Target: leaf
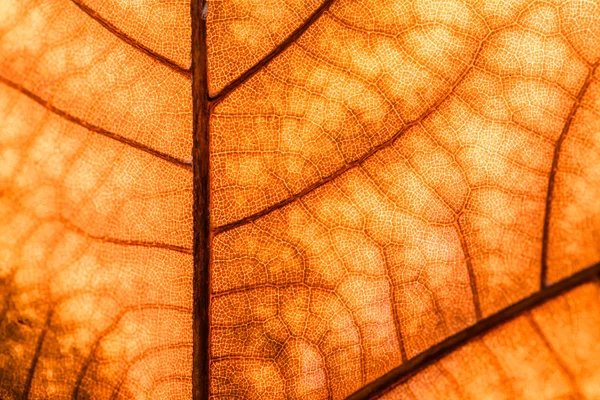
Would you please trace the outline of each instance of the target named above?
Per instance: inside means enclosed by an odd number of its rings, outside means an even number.
[[[596,2],[578,0],[554,3],[523,1],[504,3],[443,0],[304,1],[192,1],[185,1],[2,0],[0,7],[0,158],[0,290],[0,398],[162,399],[245,398],[363,398],[367,396],[433,398],[503,396],[596,397],[599,351],[595,334],[597,287],[590,282],[600,269],[600,119],[600,13]]]
[[[493,330],[436,362],[406,382],[380,397],[384,399],[437,398],[459,399],[480,397],[484,394],[491,398],[598,398],[598,372],[600,368],[598,360],[598,310],[598,281],[583,285],[520,316],[514,320]],[[463,360],[472,360],[467,365]]]
[[[162,17],[177,23],[180,15],[189,15],[186,4],[152,2],[122,13],[107,2],[35,1],[1,1],[0,6],[0,104],[2,124],[0,136],[1,165],[0,232],[0,399],[94,399],[154,397],[159,398],[189,398],[191,392],[192,326],[192,176],[188,161],[191,144],[191,90],[189,73],[184,74],[143,49],[142,45],[186,67],[190,44],[175,47],[165,35],[145,35],[144,23],[157,17],[152,13],[162,10]],[[190,36],[189,17],[184,30],[178,33],[179,42]],[[139,18],[123,19],[115,17],[134,13]],[[139,46],[131,46],[132,40],[141,41]]]

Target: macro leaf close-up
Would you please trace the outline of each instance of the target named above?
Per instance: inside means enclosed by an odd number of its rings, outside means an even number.
[[[59,399],[87,400],[328,399],[600,399],[600,0],[51,0],[0,0],[0,400]]]

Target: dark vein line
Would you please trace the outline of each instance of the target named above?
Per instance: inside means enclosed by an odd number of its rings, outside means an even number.
[[[396,292],[398,288],[393,282],[392,275],[390,271],[390,261],[384,250],[383,254],[384,260],[383,264],[385,276],[390,289],[391,295],[392,320],[395,328],[395,335],[400,352],[402,362],[404,362],[408,359],[404,334],[401,324],[401,315],[396,299]],[[380,189],[377,184],[375,177],[365,168],[364,173],[368,178],[370,183],[385,197],[389,199],[389,195]]]
[[[527,313],[527,320],[541,340],[546,348],[550,353],[552,357],[556,362],[558,366],[561,371],[567,378],[572,389],[575,393],[577,399],[583,399],[585,398],[580,391],[577,382],[576,378],[565,362],[560,356],[547,337],[531,313]]]
[[[548,260],[549,240],[552,205],[554,193],[555,183],[560,155],[562,146],[583,98],[593,79],[594,73],[600,62],[592,66],[585,81],[576,97],[573,105],[567,117],[566,122],[556,143],[554,151],[551,169],[548,181],[545,208],[542,242],[541,266],[540,279],[540,288],[547,287]]]
[[[455,376],[446,368],[442,364],[436,366],[436,367],[450,384],[453,391],[457,394],[459,399],[465,399],[470,397],[466,396],[462,389],[461,385]]]
[[[407,131],[414,126],[420,123],[434,111],[437,107],[432,107],[418,119],[408,124],[389,139],[376,146],[359,158],[347,164],[333,173],[314,183],[306,187],[301,191],[256,213],[243,218],[236,221],[213,228],[215,235],[219,234],[252,222],[265,216],[305,196],[329,182],[334,180],[348,171],[363,164],[368,159],[380,151],[392,145]]]
[[[125,246],[133,246],[149,248],[154,248],[168,250],[185,254],[192,254],[192,250],[189,248],[161,242],[154,242],[138,240],[132,240],[122,239],[104,236],[93,235],[87,232],[83,229],[67,220],[61,218],[61,221],[66,228],[92,240],[97,240],[108,243]]]
[[[354,400],[375,398],[385,393],[397,385],[402,383],[421,370],[439,360],[444,356],[457,349],[471,340],[517,317],[527,311],[578,286],[589,282],[600,276],[600,263],[585,269],[567,278],[548,286],[510,306],[492,315],[480,320],[475,324],[449,337],[377,379],[369,383],[348,397],[347,400]]]
[[[480,306],[479,292],[477,286],[476,278],[473,266],[472,259],[467,243],[464,236],[462,226],[460,222],[461,215],[458,215],[455,225],[455,228],[457,232],[465,260],[466,266],[467,271],[469,279],[469,284],[471,291],[474,308],[475,315],[477,322],[482,318],[481,305]]]
[[[84,4],[79,0],[71,0],[74,4],[90,17],[118,38],[124,42],[174,71],[187,77],[190,77],[190,70],[181,66],[168,58],[158,53],[134,39],[106,20],[98,13]]]
[[[28,371],[26,380],[22,396],[22,400],[28,400],[33,381],[35,373],[41,354],[44,342],[46,335],[50,328],[53,311],[51,309],[47,315],[46,320],[42,329],[36,345],[35,351]]]
[[[14,292],[14,280],[16,272],[16,268],[11,268],[7,275],[1,278],[0,279],[0,288],[4,297],[2,301],[2,308],[0,311],[0,326],[5,320],[11,306],[13,300]]]
[[[154,393],[157,387],[159,387],[166,382],[170,384],[177,383],[182,385],[190,383],[190,379],[189,375],[186,375],[174,373],[175,374],[169,374],[162,377],[158,379],[153,379],[152,384],[147,391],[148,395],[146,396],[149,398],[160,398],[159,396],[155,396]]]
[[[331,6],[335,0],[324,0],[320,7],[316,9],[312,15],[307,19],[282,42],[263,58],[237,78],[224,87],[219,93],[210,99],[213,105],[215,106],[222,101],[232,92],[259,72],[275,58],[287,49],[319,19]]]
[[[184,254],[192,254],[192,250],[188,248],[182,246],[172,245],[167,243],[157,242],[142,241],[132,240],[126,240],[114,238],[88,235],[89,238],[96,239],[101,240],[101,241],[118,245],[138,247],[153,248],[168,250]]]
[[[162,159],[168,162],[188,170],[190,170],[190,165],[184,161],[167,154],[159,151],[148,146],[138,142],[89,123],[62,110],[57,108],[48,102],[24,87],[5,78],[6,77],[0,76],[0,82],[21,93],[56,115],[68,121],[76,124],[88,130],[109,138],[132,147]]]
[[[127,362],[127,366],[121,372],[119,382],[113,390],[109,400],[116,400],[121,397],[123,388],[131,370],[138,363],[145,360],[145,359],[162,352],[170,351],[171,350],[175,351],[184,348],[190,348],[190,343],[169,343],[147,349],[136,355],[132,360]]]
[[[519,395],[514,383],[513,384],[514,379],[510,377],[505,366],[499,357],[485,341],[482,334],[480,337],[472,339],[474,343],[478,346],[483,347],[483,351],[489,356],[489,365],[498,373],[499,381],[503,383],[503,387],[504,391],[508,393],[508,399],[518,399]]]
[[[123,319],[129,312],[139,312],[149,310],[166,310],[185,313],[189,313],[190,310],[184,307],[167,304],[155,303],[147,303],[123,308],[111,324],[98,334],[90,348],[89,352],[83,361],[77,375],[71,396],[71,400],[80,400],[80,391],[82,391],[84,380],[90,367],[94,360],[103,340],[116,330]]]
[[[418,125],[432,114],[454,91],[457,86],[461,83],[474,67],[475,63],[475,58],[457,79],[450,89],[447,95],[441,98],[416,119],[408,123],[387,140],[374,147],[365,154],[329,175],[314,183],[306,187],[301,191],[256,213],[233,222],[212,228],[215,235],[238,227],[252,222],[305,196],[320,187],[342,175],[348,171],[361,165],[375,154],[384,149],[391,146],[405,133],[414,126]],[[487,36],[482,41],[478,50],[475,54],[479,54],[480,49],[487,38]]]
[[[392,315],[395,329],[396,339],[397,339],[401,355],[402,362],[406,362],[408,358],[406,348],[405,340],[402,328],[400,321],[400,313],[398,309],[398,305],[396,301],[396,292],[397,288],[392,282],[388,275],[388,283],[391,289],[392,301]],[[386,270],[389,268],[386,263]]]
[[[209,102],[208,87],[207,52],[207,28],[206,19],[208,11],[207,0],[192,0],[191,5],[192,35],[192,84],[193,106],[193,148],[192,152],[194,200],[193,211],[194,251],[193,284],[193,350],[192,395],[193,400],[209,400],[210,335],[210,296],[211,292],[210,277],[211,245],[212,236],[210,228],[210,177],[209,120],[212,109]]]

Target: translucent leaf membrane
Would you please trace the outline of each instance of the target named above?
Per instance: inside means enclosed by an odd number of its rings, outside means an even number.
[[[68,0],[72,1],[93,18],[102,20],[107,27],[124,37],[133,39],[136,43],[138,48],[154,53],[168,60],[174,65],[182,69],[189,69],[191,58],[190,38],[191,34],[190,0]]]
[[[600,259],[600,177],[600,68],[596,68],[594,75],[589,78],[589,83],[579,102],[579,107],[574,111],[569,125],[563,134],[563,138],[556,160],[556,171],[551,204],[549,208],[548,229],[548,282],[554,282],[571,275],[585,266],[590,265]]]
[[[0,40],[0,75],[14,84],[32,93],[42,101],[97,130],[103,130],[179,160],[189,161],[191,150],[191,92],[190,77],[175,71],[120,38],[69,0],[29,0],[23,1],[3,0],[0,30],[2,36]]]
[[[477,338],[423,369],[379,398],[387,400],[415,399],[541,399],[595,399],[600,397],[600,332],[597,328],[600,323],[599,285],[597,281],[576,288],[565,294],[531,310]]]
[[[192,335],[191,173],[189,168],[191,113],[189,78],[125,41],[70,1],[0,1],[0,202],[0,399],[189,399],[191,395]]]
[[[580,1],[547,3],[530,2],[392,1],[355,2],[338,0],[274,58],[213,103],[211,122],[211,159],[213,239],[211,334],[211,389],[214,397],[342,398],[446,338],[540,290],[544,286],[599,261],[597,190],[600,184],[597,165],[598,151],[597,81],[600,50],[600,13],[598,5]]]
[[[599,99],[600,9],[596,1],[483,1],[434,0],[214,1],[195,16],[207,20],[207,54],[194,50],[196,73],[207,67],[208,81],[194,100],[209,115],[201,130],[210,134],[210,211],[210,289],[210,349],[196,349],[196,357],[210,357],[210,374],[195,384],[209,385],[212,398],[340,399],[461,331],[593,263],[600,259]],[[189,1],[0,0],[0,395],[1,399],[189,399],[192,395],[192,325],[193,286],[193,233],[209,229],[192,223],[192,169],[209,158],[191,160],[193,119],[190,62],[190,27],[204,25],[190,20]],[[514,379],[506,372],[487,388],[515,393],[548,385],[548,396],[593,396],[592,329],[574,306],[546,314],[535,311],[489,333],[499,345],[488,351],[481,337],[457,351],[469,351],[439,383],[458,391],[472,381],[451,375],[483,370],[473,381],[486,386],[487,372],[514,368]],[[580,337],[581,346],[565,348],[569,335]],[[535,348],[545,362],[532,361],[526,347]],[[569,334],[559,321],[579,321]],[[527,375],[537,383],[511,388]],[[489,354],[502,352],[508,357],[501,365]]]
[[[300,28],[321,5],[321,0],[295,0],[291,1],[271,0],[256,1],[252,0],[214,0],[207,3],[208,59],[208,64],[210,71],[210,93],[214,96],[251,68],[262,61],[268,54],[276,49],[296,30]]]

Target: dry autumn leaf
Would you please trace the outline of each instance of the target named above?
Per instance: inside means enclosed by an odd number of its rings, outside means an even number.
[[[600,271],[600,53],[600,4],[595,0],[226,0],[0,0],[0,399],[295,399],[600,398],[600,315],[598,275]]]

